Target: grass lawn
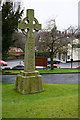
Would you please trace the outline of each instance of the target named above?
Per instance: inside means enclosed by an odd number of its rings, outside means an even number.
[[[22,95],[22,94],[16,92],[15,88],[14,90],[15,84],[6,83],[2,83],[2,100],[2,114],[3,118],[77,118],[78,116],[78,85],[76,84],[50,84],[44,83],[44,92],[33,94]]]
[[[73,73],[80,72],[80,69],[53,69],[55,70],[46,69],[48,70],[44,69],[40,69],[36,70],[43,74],[44,73]],[[21,70],[3,70],[2,73],[5,74],[19,74]]]

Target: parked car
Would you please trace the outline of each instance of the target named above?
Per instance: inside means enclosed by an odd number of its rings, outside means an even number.
[[[1,69],[4,70],[10,70],[11,69],[10,66],[1,66]]]
[[[24,70],[24,65],[20,64],[11,68],[14,70]]]
[[[53,64],[54,69],[55,68],[59,68],[58,65],[59,64]],[[47,68],[51,68],[51,64],[49,64],[48,63]]]
[[[80,69],[80,66],[76,66],[78,67],[75,67],[75,69]]]
[[[3,66],[7,66],[7,62],[6,62],[2,60],[0,60],[0,65]]]
[[[55,59],[53,59],[54,64],[59,64],[61,62],[59,60]],[[52,63],[51,62],[51,59],[49,57],[48,59],[48,64]]]
[[[15,66],[11,69],[16,70],[24,70],[24,65],[20,65],[22,64]],[[47,67],[39,66],[35,66],[35,69],[45,69]]]
[[[53,67],[56,68],[60,68],[59,63],[61,62],[59,60],[55,59],[53,59]],[[48,58],[48,63],[47,68],[51,68],[51,60],[52,59]]]

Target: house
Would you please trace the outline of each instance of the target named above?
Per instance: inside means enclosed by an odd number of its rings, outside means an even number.
[[[65,62],[70,62],[71,60],[74,61],[80,61],[80,40],[79,39],[75,39],[72,41],[73,42],[68,44],[67,53],[63,53],[59,54],[59,52],[56,56],[56,59],[59,59],[61,61],[67,63]]]
[[[7,52],[10,54],[19,55],[23,53],[24,53],[22,49],[21,48],[11,47],[10,46],[10,50]]]
[[[71,61],[72,58],[74,62],[75,61],[80,61],[80,40],[78,39],[74,39],[76,40],[73,40],[72,44],[68,44],[68,48],[67,57],[67,61]]]

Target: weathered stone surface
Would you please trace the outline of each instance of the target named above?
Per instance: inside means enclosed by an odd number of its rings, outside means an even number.
[[[39,24],[37,20],[34,16],[34,10],[32,9],[28,9],[27,12],[27,17],[26,17],[20,22],[18,26],[20,28],[18,29],[23,29],[23,30],[27,29],[28,32],[27,32],[25,44],[25,52],[24,67],[24,71],[20,72],[21,73],[17,76],[16,81],[16,90],[21,93],[24,94],[26,94],[38,92],[45,90],[43,88],[43,83],[41,74],[40,76],[38,71],[35,71],[35,38],[33,30],[37,30],[37,31],[41,29],[41,24]]]
[[[26,73],[22,72],[17,76],[16,83],[16,90],[21,93],[24,94],[34,93],[43,91],[43,84],[42,77],[43,76],[39,75],[39,73],[35,71],[36,72],[24,72]]]
[[[27,17],[24,18],[23,21],[20,22],[18,26],[20,30],[21,29],[27,29],[28,31],[28,33],[26,37],[25,49],[25,53],[24,66],[24,70],[25,72],[29,72],[30,70],[30,72],[35,70],[35,36],[33,30],[37,30],[37,31],[41,29],[41,24],[39,24],[37,20],[34,16],[34,10],[32,9],[28,9],[27,12]],[[35,24],[33,24],[34,21]]]

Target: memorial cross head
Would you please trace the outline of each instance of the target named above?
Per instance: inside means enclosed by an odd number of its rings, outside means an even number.
[[[33,32],[34,29],[36,31],[41,30],[41,24],[38,23],[38,21],[34,16],[34,10],[32,9],[28,9],[26,13],[28,14],[26,14],[27,18],[26,16],[18,25],[18,28],[22,30],[26,30],[26,28],[28,32]]]

